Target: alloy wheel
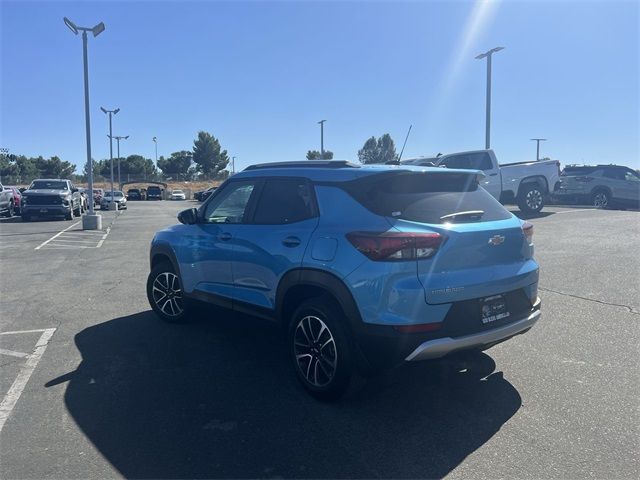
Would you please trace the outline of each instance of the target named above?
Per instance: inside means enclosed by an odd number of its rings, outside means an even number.
[[[297,324],[294,335],[294,352],[298,368],[307,381],[315,387],[324,387],[332,381],[335,375],[337,367],[337,352],[335,340],[327,325],[319,318],[313,315],[309,315],[302,318]]]
[[[182,296],[182,292],[179,279],[173,272],[161,272],[154,280],[152,288],[153,299],[157,307],[166,315],[170,317],[177,317],[183,313]]]
[[[608,205],[608,199],[606,194],[602,192],[600,192],[595,194],[594,199],[594,206],[597,208],[606,208]]]
[[[528,192],[525,199],[527,206],[532,210],[537,210],[541,207],[543,200],[542,195],[540,191],[535,189]]]

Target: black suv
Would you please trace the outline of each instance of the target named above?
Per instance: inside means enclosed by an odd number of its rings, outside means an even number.
[[[147,200],[162,200],[162,190],[160,187],[156,186],[151,186],[147,188],[146,196]]]

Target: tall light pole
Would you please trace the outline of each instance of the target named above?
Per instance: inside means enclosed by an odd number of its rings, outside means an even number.
[[[236,157],[234,155],[232,158],[232,175],[235,174],[235,161]]]
[[[120,140],[125,140],[129,138],[128,134],[127,136],[114,136],[117,142],[117,156],[118,160],[117,169],[118,181],[119,189],[123,188],[122,187],[121,181],[120,162],[120,150],[119,146],[120,144]]]
[[[100,107],[103,112],[108,115],[109,119],[109,132],[108,136],[110,141],[110,159],[111,181],[111,201],[109,205],[109,210],[117,210],[117,205],[114,200],[114,173],[112,139],[113,141],[112,130],[112,116],[118,113],[120,109],[118,108],[114,110],[108,110],[103,107]]]
[[[492,54],[504,49],[504,47],[497,47],[490,50],[475,57],[477,59],[487,58],[487,74],[486,97],[486,121],[485,144],[485,149],[490,149],[490,128],[491,106],[491,78],[492,58]]]
[[[321,156],[323,160],[324,158],[324,142],[323,127],[326,120],[322,120],[318,122],[320,124],[321,128]]]
[[[105,25],[101,22],[93,27],[79,27],[66,17],[63,18],[64,22],[71,31],[76,35],[82,30],[83,49],[84,83],[85,117],[86,138],[88,174],[88,187],[91,197],[89,204],[89,213],[84,215],[82,219],[83,229],[90,230],[101,229],[101,216],[95,214],[93,204],[93,169],[91,153],[90,124],[89,95],[87,32],[91,31],[94,37],[96,37],[105,30]]]
[[[540,157],[539,153],[540,151],[540,143],[541,141],[545,141],[548,139],[540,138],[534,138],[529,140],[534,141],[538,142],[537,143],[536,156],[536,161],[539,161]]]
[[[157,137],[154,136],[153,139],[152,139],[155,145],[155,158],[156,168],[157,166],[158,159],[157,148]]]

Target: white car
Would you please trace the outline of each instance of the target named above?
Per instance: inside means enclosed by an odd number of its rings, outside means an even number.
[[[182,190],[176,189],[177,190],[172,190],[170,197],[171,200],[186,200],[186,196],[184,192]]]
[[[101,210],[109,210],[109,204],[113,201],[116,203],[118,209],[127,209],[127,201],[126,197],[122,191],[113,191],[113,200],[111,196],[112,191],[106,191],[103,196],[100,204]]]

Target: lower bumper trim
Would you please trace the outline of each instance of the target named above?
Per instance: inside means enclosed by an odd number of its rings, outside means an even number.
[[[405,358],[405,361],[417,361],[441,358],[455,351],[486,346],[505,340],[529,329],[540,319],[541,311],[538,309],[531,313],[528,317],[502,327],[475,334],[453,338],[449,337],[436,339],[427,341],[418,346],[414,351]]]

